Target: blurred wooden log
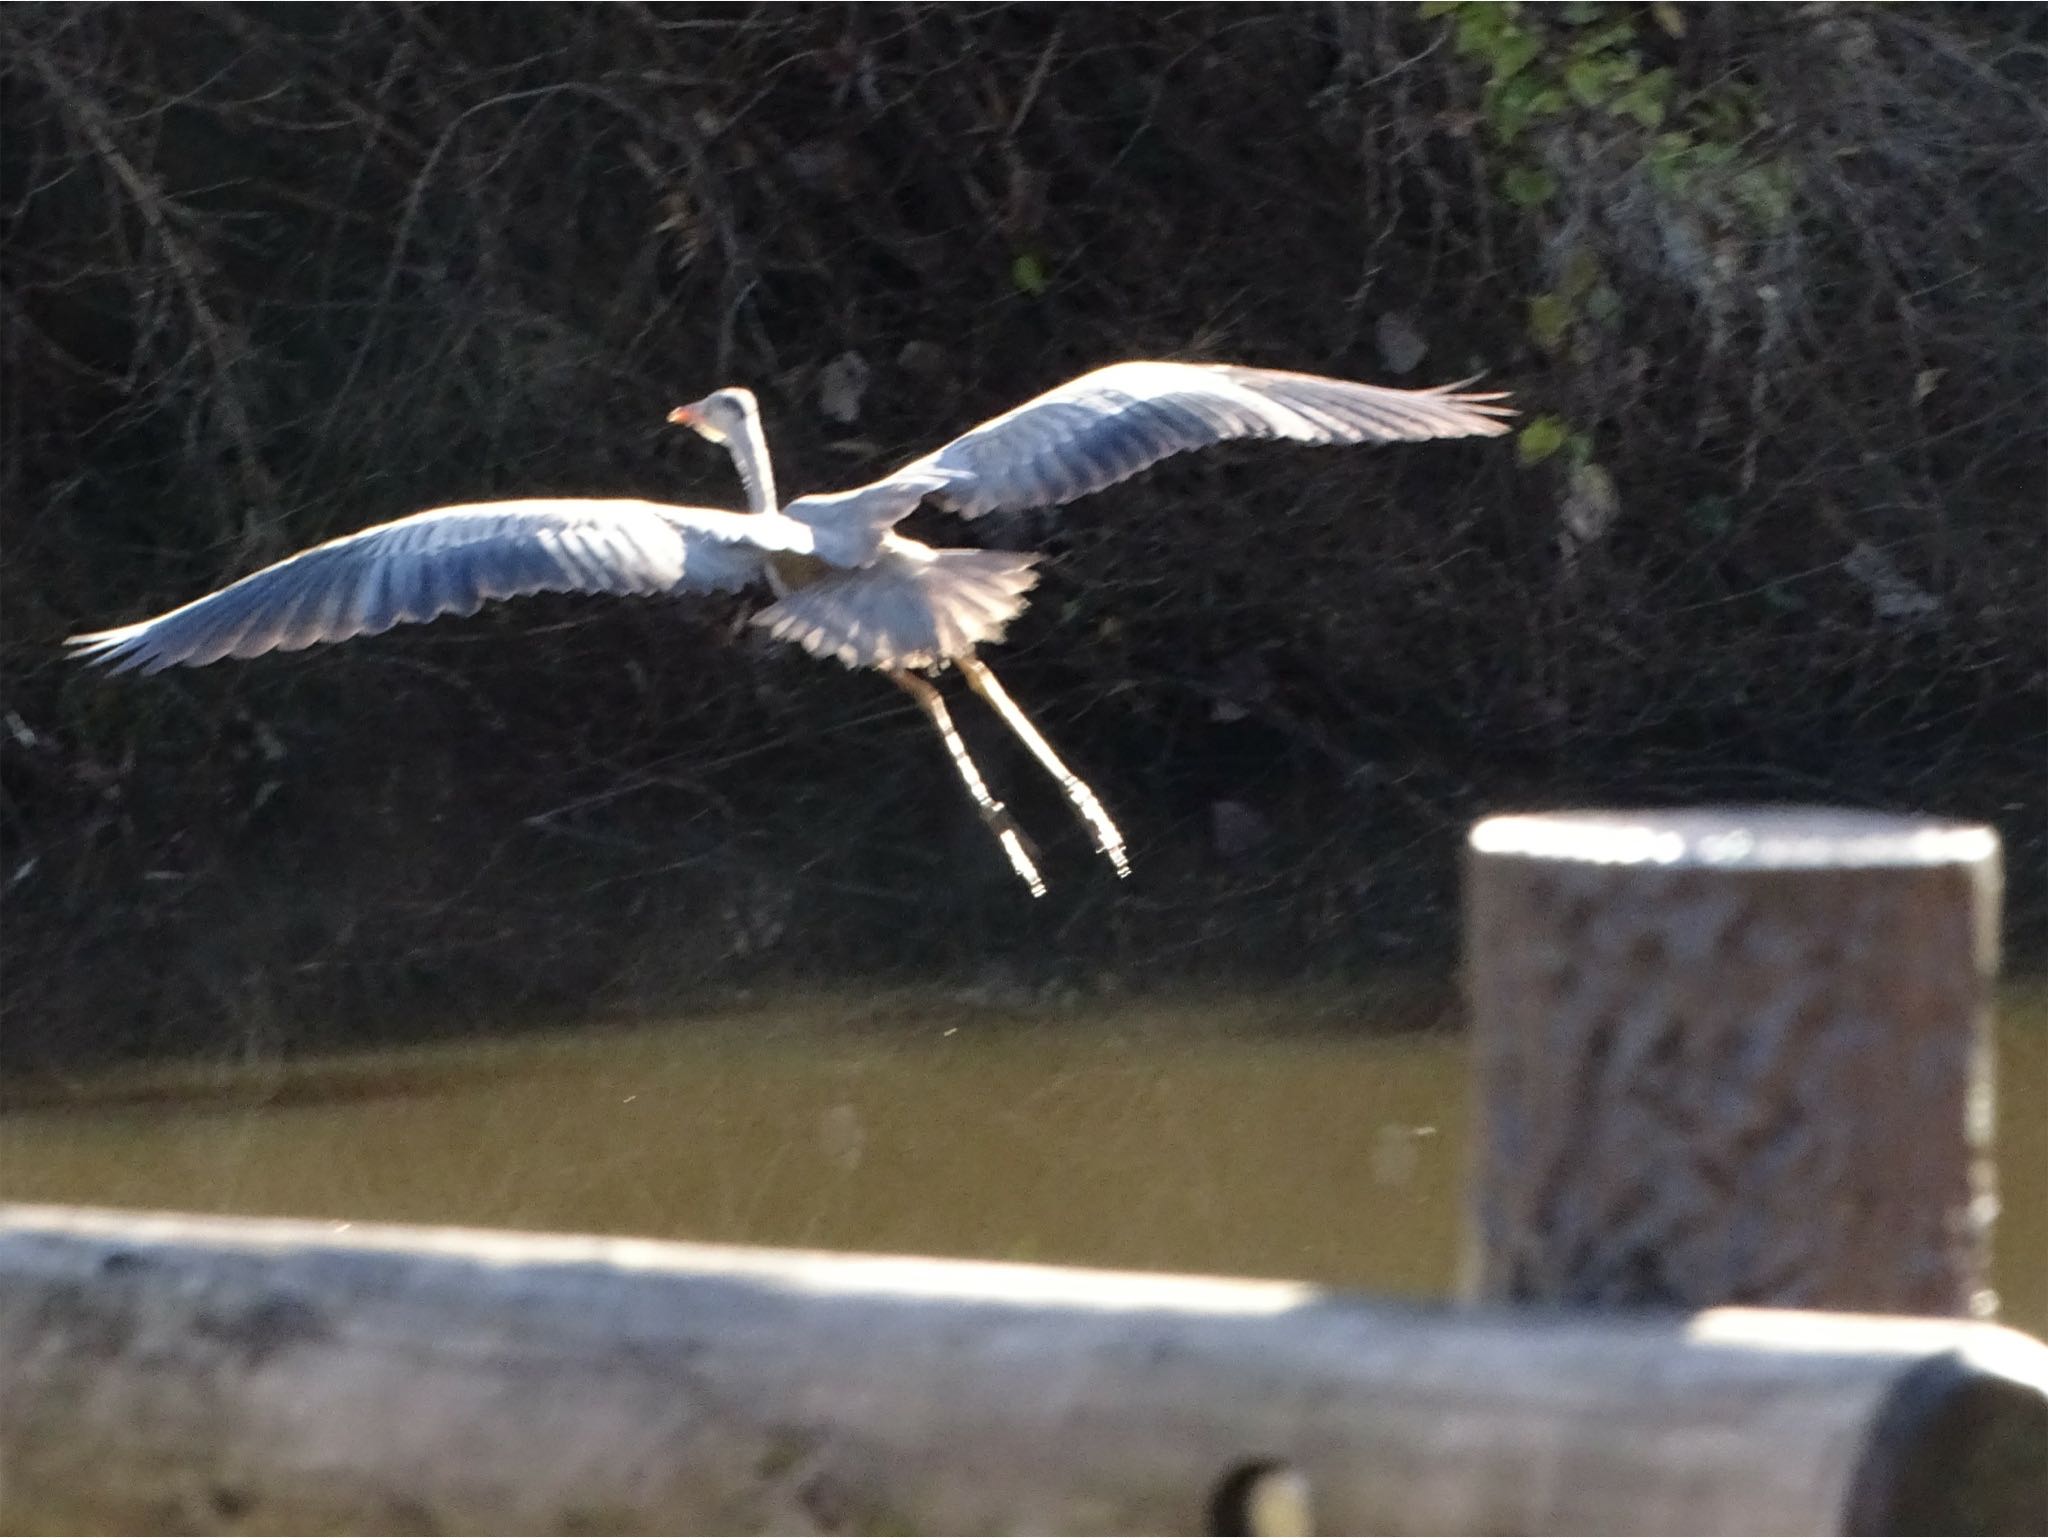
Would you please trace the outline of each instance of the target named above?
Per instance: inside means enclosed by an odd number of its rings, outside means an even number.
[[[1007,1533],[1303,1531],[1442,1533],[2036,1531],[2048,1515],[2040,1450],[2048,1433],[2048,1348],[1990,1324],[1720,1310],[1695,1316],[1395,1307],[1347,1300],[1298,1285],[457,1231],[16,1208],[0,1211],[0,1525],[10,1531],[878,1532]]]
[[[1981,827],[1820,809],[1501,816],[1476,826],[1468,848],[1466,933],[1477,1081],[1470,1291],[1489,1300],[1693,1306],[1751,1304],[1953,1315],[1988,1312],[1992,1055],[1988,1016],[1996,948],[2000,867],[1996,835]]]

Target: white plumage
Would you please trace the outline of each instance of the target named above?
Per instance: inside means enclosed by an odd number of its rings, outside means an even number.
[[[399,624],[474,613],[484,602],[544,591],[641,595],[771,588],[776,600],[753,617],[774,636],[851,666],[879,668],[914,697],[939,730],[981,814],[1034,894],[1044,890],[1026,840],[975,769],[935,689],[913,675],[955,665],[1056,777],[1104,855],[1127,874],[1121,835],[1086,785],[1070,772],[974,653],[1002,636],[1036,579],[1030,553],[936,549],[896,533],[894,526],[927,498],[967,516],[1058,505],[1106,488],[1171,455],[1238,438],[1336,446],[1504,433],[1504,396],[1449,388],[1403,390],[1288,372],[1209,364],[1127,361],[1095,370],[983,424],[878,482],[780,504],[754,398],[746,389],[723,389],[669,416],[728,448],[748,492],[749,513],[614,498],[539,498],[435,508],[316,546],[154,619],[70,638],[76,655],[120,671],[199,665],[378,633]]]

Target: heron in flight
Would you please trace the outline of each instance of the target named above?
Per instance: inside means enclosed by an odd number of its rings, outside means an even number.
[[[745,388],[723,388],[668,415],[728,451],[746,490],[747,513],[619,498],[536,498],[437,507],[314,546],[154,619],[69,638],[75,655],[124,671],[204,664],[380,633],[399,624],[474,613],[487,601],[543,591],[643,595],[766,588],[773,600],[751,617],[771,635],[852,667],[876,668],[911,697],[934,725],[981,817],[1034,897],[1046,891],[1029,842],[972,760],[931,677],[954,667],[1053,776],[1100,852],[1123,877],[1130,869],[1122,835],[1093,790],[1062,761],[976,652],[1001,638],[1035,582],[1036,553],[935,547],[897,533],[895,526],[926,500],[966,517],[1060,505],[1111,486],[1172,455],[1235,439],[1275,439],[1310,445],[1364,444],[1503,434],[1510,411],[1500,393],[1468,393],[1455,386],[1410,390],[1234,365],[1133,361],[1108,365],[1036,397],[870,485],[779,502],[755,397]]]

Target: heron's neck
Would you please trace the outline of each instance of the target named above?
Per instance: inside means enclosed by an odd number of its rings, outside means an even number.
[[[779,506],[771,461],[757,412],[750,409],[746,412],[739,432],[729,437],[727,446],[746,491],[750,510],[755,513],[778,512]]]

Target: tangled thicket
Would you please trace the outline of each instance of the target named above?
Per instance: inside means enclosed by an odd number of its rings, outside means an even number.
[[[9,6],[0,12],[4,297],[4,947],[13,1056],[298,1040],[326,1025],[657,1007],[708,981],[1010,967],[1027,981],[1150,980],[1212,969],[1329,972],[1444,943],[1458,829],[1489,808],[1583,800],[1826,799],[1992,818],[2020,877],[2039,867],[2048,686],[2040,403],[2048,393],[2048,40],[2038,6],[255,7],[204,7]],[[314,540],[437,502],[555,490],[729,502],[724,465],[660,421],[667,406],[729,381],[761,393],[788,490],[850,483],[1100,361],[1146,355],[1228,359],[1418,384],[1483,372],[1528,414],[1520,441],[1322,456],[1246,449],[1173,464],[1061,518],[1009,529],[1055,555],[1005,673],[1123,816],[1140,876],[1117,887],[1074,840],[1049,849],[1055,896],[1031,907],[994,857],[917,717],[886,685],[761,648],[718,606],[544,601],[299,657],[111,683],[58,658],[64,633],[159,611]],[[1008,791],[1039,827],[1062,826],[1034,773],[984,737]]]

